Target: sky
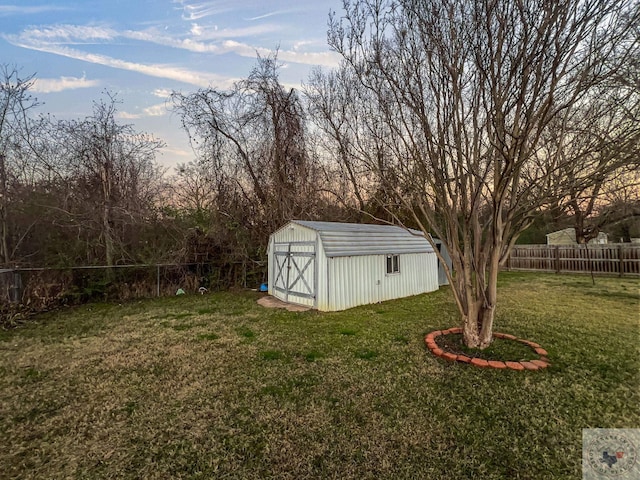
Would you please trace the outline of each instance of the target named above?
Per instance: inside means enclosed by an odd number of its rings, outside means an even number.
[[[247,77],[256,62],[256,54],[267,55],[278,47],[281,64],[280,77],[282,84],[299,88],[315,65],[327,69],[337,66],[338,56],[327,47],[326,35],[329,11],[341,12],[342,0],[14,0],[11,4],[0,1],[0,63],[18,68],[22,76],[35,74],[36,80],[31,92],[42,104],[37,110],[60,119],[79,119],[91,114],[93,104],[106,89],[116,94],[120,101],[118,117],[121,123],[133,125],[137,131],[151,133],[168,144],[157,157],[158,163],[171,171],[173,166],[192,160],[194,155],[176,114],[167,109],[167,99],[172,90],[187,94],[203,88],[227,89],[236,81]]]

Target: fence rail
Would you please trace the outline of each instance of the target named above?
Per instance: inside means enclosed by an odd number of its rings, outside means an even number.
[[[605,245],[515,245],[505,265],[506,270],[519,271],[542,271],[560,273],[588,273],[623,276],[640,276],[640,245],[630,244],[609,244]]]
[[[178,288],[188,292],[197,292],[201,286],[216,290],[238,285],[246,286],[248,281],[255,283],[256,279],[248,279],[246,263],[236,262],[222,265],[215,265],[208,263],[133,265],[99,266],[89,266],[65,268],[30,268],[0,269],[0,314],[3,304],[24,304],[38,310],[53,304],[68,304],[83,303],[89,300],[125,300],[135,298],[175,295]]]

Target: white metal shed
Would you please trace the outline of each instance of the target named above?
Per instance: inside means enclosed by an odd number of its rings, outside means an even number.
[[[443,258],[450,272],[454,271],[453,270],[453,265],[452,260],[449,254],[448,250],[443,242],[439,239],[434,237],[433,239],[435,244]],[[445,269],[440,260],[438,258],[438,277],[440,286],[449,285],[449,282],[445,272]]]
[[[358,306],[438,290],[438,269],[436,253],[421,232],[394,226],[293,220],[270,236],[268,251],[268,289],[270,294],[286,302],[309,306],[322,311],[336,311]]]

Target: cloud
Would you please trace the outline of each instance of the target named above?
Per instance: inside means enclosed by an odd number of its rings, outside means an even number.
[[[182,16],[182,20],[192,21],[199,20],[206,17],[227,12],[233,7],[230,4],[224,5],[224,2],[216,1],[192,2],[188,0],[180,0],[179,2],[182,6],[183,11]]]
[[[209,72],[196,71],[175,65],[139,63],[95,53],[89,53],[74,46],[89,44],[109,44],[126,39],[155,44],[197,53],[219,55],[231,53],[244,57],[255,58],[257,54],[267,56],[272,53],[271,49],[234,40],[231,38],[257,36],[279,29],[276,25],[267,24],[235,29],[225,29],[217,30],[198,26],[199,36],[169,35],[156,29],[118,31],[106,26],[94,25],[74,25],[63,24],[38,28],[34,27],[23,30],[18,34],[4,34],[4,38],[13,45],[119,69],[133,71],[150,76],[174,80],[202,87],[214,86],[221,89],[230,88],[236,80]],[[339,64],[339,57],[336,53],[328,51],[309,51],[306,47],[310,44],[308,40],[301,40],[293,44],[293,49],[278,51],[278,58],[283,62],[334,67]],[[208,6],[215,5],[209,1]]]
[[[126,119],[137,119],[147,117],[154,117],[163,116],[168,113],[167,107],[165,103],[160,103],[144,108],[141,113],[119,112],[118,117]]]
[[[132,71],[159,78],[164,78],[202,87],[207,87],[211,85],[224,89],[231,87],[236,80],[208,72],[201,72],[164,64],[147,64],[132,62],[98,54],[93,54],[67,47],[48,43],[28,42],[22,42],[19,38],[9,35],[5,35],[5,39],[16,46],[54,54],[65,57],[118,69]]]
[[[319,47],[317,46],[323,47],[326,45],[326,41],[312,40],[301,40],[293,43],[293,50],[297,52],[298,51],[302,49],[304,47],[312,46]]]
[[[176,156],[187,157],[193,157],[193,151],[184,149],[185,148],[173,147],[169,145],[163,147],[162,150],[165,153],[171,154]]]
[[[81,77],[68,77],[62,76],[59,78],[38,78],[34,79],[34,83],[32,90],[37,93],[52,93],[75,89],[95,87],[101,83],[97,80],[87,80],[85,76]]]
[[[256,58],[256,53],[265,56],[271,53],[271,49],[232,40],[233,38],[258,36],[280,30],[279,25],[267,24],[235,29],[209,29],[198,26],[199,36],[188,37],[167,35],[153,28],[144,30],[128,30],[120,32],[108,27],[91,25],[79,26],[63,24],[44,28],[30,28],[23,31],[18,35],[4,35],[4,38],[15,45],[53,53],[61,52],[65,45],[77,45],[93,43],[109,43],[122,38],[144,42],[200,53],[209,53],[217,55],[228,53],[234,53],[243,57]],[[294,41],[293,50],[280,50],[278,56],[280,60],[295,63],[333,67],[339,65],[339,57],[336,53],[328,51],[303,51],[303,47],[317,43],[309,40]],[[88,53],[83,55],[90,57]]]
[[[255,46],[233,40],[225,40],[221,42],[209,42],[201,40],[218,38],[222,39],[237,36],[239,37],[257,33],[264,33],[270,30],[271,26],[262,26],[231,31],[227,30],[222,30],[215,32],[202,33],[198,40],[191,38],[179,38],[161,35],[151,31],[126,31],[122,35],[128,38],[157,44],[198,53],[209,53],[217,55],[232,53],[245,57],[255,58],[257,54],[265,57],[274,51],[268,48]],[[294,43],[294,50],[279,50],[278,58],[283,61],[311,65],[320,65],[330,67],[335,67],[339,65],[339,54],[330,51],[308,52],[301,51],[302,46],[315,44],[316,42],[303,40]]]
[[[294,50],[278,50],[278,60],[301,64],[314,65],[321,65],[331,67],[335,67],[339,65],[339,56],[337,53],[328,51],[324,52],[302,52]],[[229,40],[223,43],[223,49],[228,52],[232,52],[245,57],[256,57],[256,52],[262,56],[267,56],[273,51],[263,47],[257,47]]]
[[[232,29],[219,29],[214,26],[203,26],[195,24],[191,28],[192,37],[184,36],[174,36],[168,35],[154,28],[143,30],[129,30],[121,32],[120,36],[125,38],[195,51],[216,53],[219,48],[218,44],[209,41],[221,41],[236,38],[259,36],[280,31],[282,27],[272,24],[256,25],[248,27]],[[194,26],[197,27],[194,33]]]
[[[289,11],[283,10],[278,10],[280,11],[276,11],[261,15],[246,19],[248,21],[253,21],[271,17],[276,15],[280,15],[284,14],[289,13],[294,10],[287,10]]]
[[[143,41],[199,53],[209,53],[217,55],[232,53],[245,57],[255,58],[257,53],[263,56],[269,55],[273,50],[268,48],[252,45],[234,40],[231,38],[256,36],[274,32],[281,28],[276,25],[268,24],[236,29],[207,30],[202,28],[197,38],[193,37],[182,38],[162,35],[152,30],[123,32],[122,36],[132,39]],[[279,49],[278,58],[283,61],[311,65],[320,65],[334,68],[339,65],[339,54],[327,50],[314,52],[310,51],[303,51],[306,46],[324,46],[322,42],[315,40],[301,40],[293,43],[293,50],[287,50]]]
[[[42,28],[36,28],[34,27],[27,29],[20,33],[19,37],[31,41],[74,44],[79,44],[94,43],[98,41],[103,42],[111,41],[118,37],[118,33],[114,30],[110,28],[98,26],[80,26],[76,25],[60,24],[61,25],[50,26]]]
[[[24,15],[37,14],[55,11],[65,11],[70,10],[70,8],[61,6],[45,5],[36,6],[10,5],[0,5],[0,16],[19,15]]]
[[[155,89],[152,93],[154,96],[162,98],[168,98],[173,92],[172,90],[168,89]]]

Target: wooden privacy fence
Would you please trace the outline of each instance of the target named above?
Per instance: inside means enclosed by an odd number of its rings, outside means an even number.
[[[640,276],[640,245],[632,244],[609,244],[605,245],[515,245],[505,265],[506,270],[521,271],[542,271],[560,273],[589,273],[624,276]]]

